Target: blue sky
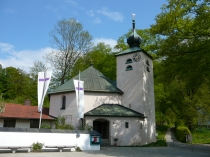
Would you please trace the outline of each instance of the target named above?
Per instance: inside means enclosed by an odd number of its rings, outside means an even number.
[[[49,32],[54,29],[54,26],[58,21],[63,19],[74,18],[83,24],[84,30],[86,30],[93,36],[93,43],[104,42],[113,46],[115,45],[117,39],[128,31],[132,26],[132,13],[136,14],[135,18],[136,22],[136,29],[142,29],[149,28],[151,24],[155,24],[155,18],[161,11],[160,7],[165,3],[167,3],[167,0],[0,0],[0,63],[3,67],[3,68],[11,66],[28,71],[33,65],[33,61],[38,60],[44,62],[43,56],[52,51],[52,47],[50,40]]]

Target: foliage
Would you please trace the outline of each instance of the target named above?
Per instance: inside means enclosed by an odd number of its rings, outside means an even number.
[[[32,146],[32,151],[37,152],[41,152],[44,145],[45,144],[41,143],[37,142],[38,143],[33,143]]]
[[[53,128],[49,125],[44,124],[46,125],[41,125],[41,129],[51,129]]]
[[[136,30],[137,34],[139,34],[142,39],[142,41],[140,47],[145,50],[150,54],[151,54],[153,57],[155,52],[156,52],[154,48],[153,48],[156,43],[156,36],[151,33],[149,29],[138,29]],[[117,41],[117,45],[114,47],[117,52],[120,52],[125,50],[129,48],[129,46],[126,42],[125,44],[125,40],[127,40],[127,37],[131,34],[132,30],[132,29],[128,31],[129,32],[125,34],[120,37],[119,38]]]
[[[81,152],[82,151],[80,147],[78,146],[77,145],[75,150],[78,152]]]
[[[175,129],[176,129],[180,126],[184,126],[185,125],[183,120],[179,119],[178,118],[175,122]]]
[[[197,123],[197,117],[209,114],[210,112],[210,101],[208,98],[210,95],[210,89],[209,85],[210,73],[209,74],[210,67],[208,66],[210,62],[209,58],[210,53],[208,53],[210,49],[210,30],[208,29],[210,26],[209,17],[206,21],[206,19],[210,14],[210,5],[208,1],[204,0],[168,0],[168,4],[164,5],[160,14],[156,16],[156,23],[151,27],[150,32],[157,37],[157,41],[153,47],[156,51],[156,54],[158,58],[158,65],[155,73],[155,86],[158,85],[158,90],[156,86],[155,88],[162,93],[157,96],[158,104],[157,111],[166,115],[166,111],[169,109],[175,113],[175,115],[172,121],[178,117],[184,120],[191,130],[191,126]]]
[[[55,29],[50,32],[50,35],[52,38],[51,42],[55,48],[52,52],[48,53],[45,57],[49,63],[50,63],[53,68],[53,75],[54,73],[52,80],[54,85],[57,86],[63,84],[68,80],[70,79],[69,73],[72,69],[72,68],[79,57],[83,56],[85,53],[89,51],[92,46],[91,42],[92,38],[88,31],[84,31],[83,28],[82,24],[77,21],[76,19],[72,18],[71,18],[67,20],[65,19],[58,21],[54,28]]]
[[[17,69],[13,67],[8,67],[0,70],[0,88],[1,98],[8,102],[13,102],[21,104],[24,104],[25,99],[29,99],[30,100],[32,105],[36,105],[37,99],[37,93],[35,92],[37,88],[37,82],[36,82],[29,76],[31,75],[18,68]]]
[[[85,130],[90,131],[94,128],[87,123],[84,125],[82,125],[78,126],[78,130]]]
[[[176,129],[176,136],[179,141],[185,143],[186,141],[186,135],[191,135],[191,133],[189,129],[187,127],[183,126],[178,126]]]
[[[156,137],[156,139],[161,140],[165,140],[165,135],[167,131],[170,127],[171,126],[165,125],[157,125],[156,129],[156,133],[159,135]]]
[[[197,127],[196,129],[192,131],[193,143],[196,144],[210,144],[210,130],[209,128],[201,127]]]
[[[89,67],[91,62],[93,63],[93,66],[107,77],[112,80],[116,80],[116,59],[113,53],[111,53],[111,49],[110,45],[106,45],[105,43],[98,43],[97,45],[92,48],[92,50],[79,58],[72,69],[70,76],[73,77],[79,73],[79,71],[82,71]]]
[[[0,102],[0,113],[4,112],[5,110],[5,104],[2,102]]]
[[[56,120],[55,125],[56,129],[67,130],[74,130],[73,126],[69,124],[66,124],[66,122],[65,118],[66,117],[58,116]]]

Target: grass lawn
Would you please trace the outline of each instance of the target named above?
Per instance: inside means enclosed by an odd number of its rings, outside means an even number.
[[[192,138],[193,144],[210,144],[210,129],[203,127],[199,127],[197,128],[193,131],[191,132],[192,134]]]

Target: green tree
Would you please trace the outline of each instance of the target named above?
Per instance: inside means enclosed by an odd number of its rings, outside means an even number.
[[[156,24],[152,25],[150,32],[157,37],[157,41],[155,45],[153,45],[161,65],[156,83],[162,86],[163,97],[159,101],[160,107],[164,106],[161,112],[164,113],[169,108],[181,118],[190,126],[196,123],[197,118],[201,112],[198,111],[207,111],[210,106],[207,97],[209,97],[209,85],[208,81],[210,77],[209,71],[210,67],[208,66],[210,62],[209,58],[210,56],[209,52],[210,48],[210,22],[208,17],[210,17],[210,4],[208,0],[168,0],[168,4],[162,7],[162,12],[156,18]],[[201,95],[205,93],[205,97]]]
[[[92,50],[85,55],[79,58],[75,64],[72,71],[71,70],[71,75],[72,77],[78,74],[80,70],[81,71],[82,71],[89,67],[92,61],[94,67],[106,76],[112,80],[116,80],[116,59],[113,53],[111,52],[112,50],[110,46],[111,45],[107,45],[104,43],[98,43],[97,45],[92,48]]]
[[[142,38],[142,41],[140,47],[146,51],[151,55],[154,56],[156,51],[154,46],[152,45],[156,45],[157,37],[150,32],[150,29],[136,29],[137,34]],[[128,32],[120,37],[119,38],[117,41],[117,45],[114,47],[117,52],[120,52],[125,50],[129,48],[129,45],[127,43],[127,37],[131,34],[132,30],[129,30]]]
[[[52,43],[55,48],[52,52],[48,53],[45,57],[50,64],[52,65],[53,69],[53,77],[52,81],[54,81],[54,84],[59,85],[63,84],[68,80],[70,79],[70,76],[68,75],[78,58],[82,56],[87,52],[89,51],[92,46],[91,42],[92,38],[88,31],[84,31],[83,28],[82,24],[77,21],[77,20],[73,18],[68,19],[68,20],[64,19],[60,21],[55,25],[54,30],[50,31],[50,35],[52,38]]]
[[[33,66],[28,69],[30,69],[29,73],[31,80],[31,86],[34,87],[30,90],[32,90],[31,95],[32,99],[34,103],[34,105],[38,105],[37,88],[38,76],[38,72],[41,72],[46,70],[47,68],[45,64],[43,62],[39,61],[34,61],[34,62]],[[49,107],[49,103],[50,104],[48,96],[45,96],[44,102],[43,105],[45,107]],[[53,88],[52,82],[51,84],[50,82],[49,89],[52,88]]]

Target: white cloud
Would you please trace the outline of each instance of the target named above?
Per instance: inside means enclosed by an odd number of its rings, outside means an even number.
[[[108,44],[112,47],[110,48],[114,48],[114,47],[117,43],[117,41],[113,39],[109,38],[95,38],[93,41],[94,45],[96,45],[101,42],[105,42],[103,43]]]
[[[0,64],[1,64],[3,68],[13,66],[11,67],[19,68],[27,72],[29,72],[29,67],[32,67],[35,60],[40,61],[44,63],[45,63],[45,61],[43,57],[44,56],[48,53],[52,51],[54,49],[50,47],[43,48],[36,50],[27,50],[17,51],[15,50],[13,45],[6,43],[0,43],[0,48],[2,55],[1,53],[0,60]]]
[[[11,51],[14,47],[13,45],[6,43],[1,43],[0,41],[0,53],[3,53]]]
[[[95,16],[94,11],[92,10],[88,10],[86,13],[87,15],[91,17]]]
[[[99,10],[97,10],[97,13],[101,14],[107,17],[112,20],[117,21],[123,22],[121,21],[123,21],[123,17],[122,13],[118,12],[113,12],[108,10],[108,8],[103,8]]]
[[[100,17],[99,19],[98,17],[94,19],[93,22],[94,24],[98,24],[102,22],[100,19]]]

